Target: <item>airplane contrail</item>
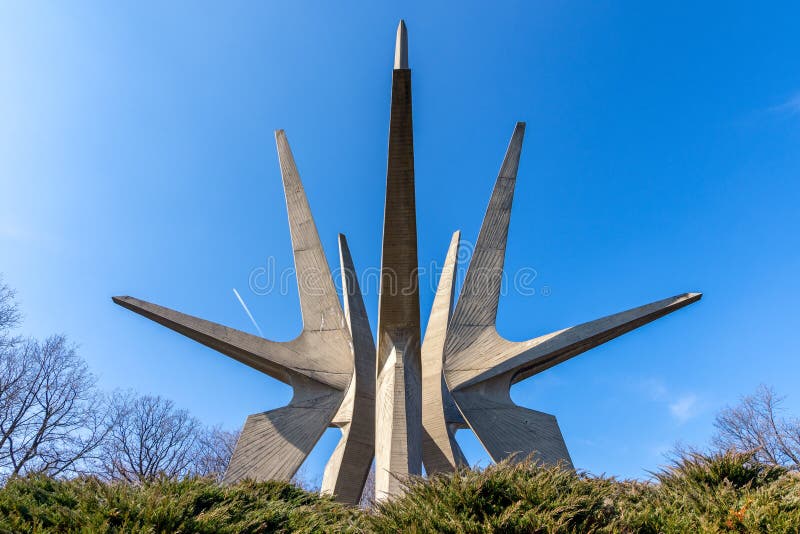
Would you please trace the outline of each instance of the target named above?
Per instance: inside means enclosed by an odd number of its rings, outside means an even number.
[[[237,290],[233,288],[234,293],[241,305],[253,324],[261,337],[264,337],[262,332],[259,326],[248,308],[240,295]]]

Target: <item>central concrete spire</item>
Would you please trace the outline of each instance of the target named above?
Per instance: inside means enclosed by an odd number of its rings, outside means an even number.
[[[421,411],[420,313],[419,296],[411,92],[411,71],[407,67],[407,39],[405,26],[402,20],[398,28],[392,87],[380,288],[376,372],[376,500],[400,493],[402,489],[398,476],[421,473],[422,460]]]
[[[408,49],[407,32],[405,24],[402,19],[399,23],[397,30],[395,53],[394,69],[408,69]]]

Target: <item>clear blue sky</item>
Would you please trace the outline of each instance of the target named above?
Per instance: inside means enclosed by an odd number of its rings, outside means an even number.
[[[800,47],[797,3],[785,2],[756,12],[750,4],[547,2],[432,4],[304,2],[20,3],[0,6],[0,271],[18,291],[29,335],[63,332],[76,342],[104,389],[125,388],[166,396],[208,423],[235,429],[249,414],[284,405],[290,388],[112,304],[111,295],[129,294],[251,332],[255,330],[231,290],[238,288],[268,338],[292,339],[301,327],[296,289],[260,295],[248,290],[249,275],[272,257],[278,269],[293,265],[273,129],[287,130],[330,262],[337,264],[336,232],[347,234],[359,270],[379,265],[394,30],[400,17],[408,23],[413,84],[420,261],[442,261],[452,230],[474,241],[509,136],[517,119],[528,123],[510,232],[507,269],[535,268],[535,296],[508,293],[501,301],[498,329],[510,339],[524,339],[686,291],[704,291],[703,301],[528,380],[511,391],[517,403],[557,415],[576,465],[597,473],[640,477],[664,463],[663,453],[677,441],[701,446],[711,436],[714,413],[763,382],[790,396],[786,407],[800,415],[798,340],[800,145]],[[338,436],[330,430],[306,464],[310,478],[317,477]],[[458,433],[472,462],[487,458],[473,437]],[[426,318],[434,292],[422,293],[422,315]],[[366,302],[374,325],[377,302],[374,290]]]

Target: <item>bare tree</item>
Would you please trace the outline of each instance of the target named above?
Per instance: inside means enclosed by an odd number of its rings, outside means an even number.
[[[194,464],[194,473],[203,476],[212,476],[221,480],[231,458],[240,434],[238,431],[226,431],[215,427],[203,431],[199,442],[200,446],[200,452]]]
[[[41,343],[33,340],[18,343],[0,352],[0,474],[3,478],[35,472],[56,476],[66,473],[81,472],[98,447],[107,430],[102,411],[102,403],[95,390],[95,382],[85,363],[63,336],[52,336]]]
[[[199,445],[199,437],[196,431],[199,423],[184,410],[177,410],[171,401],[155,396],[137,396],[131,392],[119,393],[113,395],[111,403],[112,412],[111,419],[112,425],[107,439],[104,444],[101,466],[108,478],[136,482],[151,480],[159,476],[176,477],[185,475],[191,470],[193,459]]]
[[[740,451],[753,451],[755,458],[766,464],[783,466],[795,470],[800,469],[800,420],[781,417],[783,398],[776,395],[773,389],[762,385],[754,394],[743,397],[738,406],[726,409],[719,413],[715,422],[717,432],[713,440],[714,445],[723,449],[732,449]]]
[[[173,402],[158,396],[138,396],[130,392],[117,392],[111,397],[111,429],[103,445],[100,465],[101,473],[104,478],[138,483],[152,480],[160,476],[179,478],[192,475],[220,477],[227,465],[238,437],[237,433],[226,432],[216,428],[208,429],[185,410],[177,409]]]
[[[12,336],[11,332],[19,323],[21,316],[15,297],[15,292],[4,283],[0,275],[0,351],[4,351],[13,346],[19,339]]]
[[[25,341],[11,334],[21,319],[14,292],[0,279],[0,482],[12,476],[38,472],[53,476],[81,473],[94,473],[109,479],[140,482],[160,476],[179,477],[194,474],[222,478],[239,434],[203,426],[185,411],[176,409],[171,401],[151,396],[137,396],[131,393],[116,393],[107,400],[96,391],[94,378],[85,363],[63,336],[52,336],[41,343],[32,339]]]

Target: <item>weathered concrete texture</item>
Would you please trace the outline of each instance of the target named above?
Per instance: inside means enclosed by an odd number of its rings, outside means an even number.
[[[339,234],[339,245],[345,315],[353,343],[354,364],[355,370],[350,387],[332,423],[340,428],[342,436],[325,468],[321,488],[322,493],[335,495],[338,500],[354,504],[358,502],[369,473],[374,455],[375,419],[375,344],[350,251],[344,235]]]
[[[399,493],[402,489],[398,476],[421,474],[422,454],[421,425],[421,381],[419,293],[411,95],[411,70],[403,68],[393,70],[390,123],[379,304],[377,351],[375,466],[376,499],[380,500]]]
[[[288,406],[248,416],[225,474],[224,481],[231,483],[244,479],[267,480],[288,480],[292,478],[330,423],[344,396],[343,392],[326,387],[308,379],[301,382],[293,381],[294,396]]]
[[[514,405],[508,393],[512,384],[536,374],[629,331],[700,299],[700,293],[684,294],[523,342],[513,342],[503,339],[495,327],[512,202],[524,132],[524,123],[517,123],[492,194],[458,301],[449,325],[444,346],[444,371],[446,383],[465,419],[494,460],[500,460],[514,454],[520,459],[533,454],[546,463],[562,462],[571,466],[571,461],[555,417]]]
[[[429,475],[442,472],[450,472],[467,463],[463,453],[455,438],[455,431],[467,426],[448,389],[443,375],[444,345],[453,304],[460,235],[458,231],[453,234],[444,264],[422,345],[421,353],[422,365],[423,460],[426,471]]]
[[[327,427],[334,424],[344,429],[343,442],[337,450],[342,454],[328,465],[324,488],[346,502],[357,502],[372,458],[372,399],[374,392],[374,350],[360,292],[349,277],[346,302],[349,318],[343,313],[306,196],[284,132],[279,130],[276,139],[289,220],[304,330],[296,339],[281,344],[130,297],[113,297],[115,302],[292,386],[295,394],[288,406],[248,417],[225,476],[226,483],[246,478],[260,480],[277,479],[288,480],[293,476]],[[345,250],[343,261],[352,273],[352,261]],[[362,414],[366,420],[353,422],[355,414]]]

